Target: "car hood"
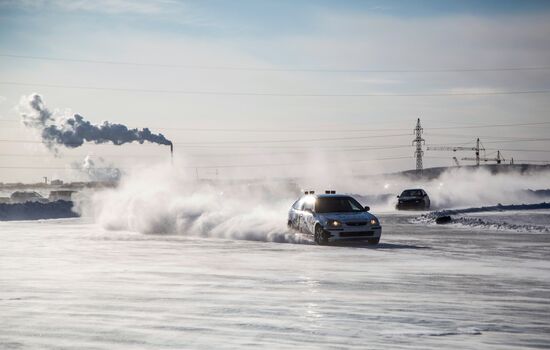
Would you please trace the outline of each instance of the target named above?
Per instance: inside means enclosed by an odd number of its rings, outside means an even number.
[[[323,221],[330,220],[336,220],[344,222],[353,221],[369,221],[376,217],[368,212],[346,213],[335,213],[325,213],[319,214],[319,219]]]

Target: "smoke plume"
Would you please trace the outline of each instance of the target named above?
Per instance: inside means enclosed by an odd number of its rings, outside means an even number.
[[[164,137],[162,134],[154,134],[147,128],[139,129],[135,128],[129,129],[126,125],[111,123],[106,121],[99,125],[95,125],[84,119],[84,117],[78,114],[68,117],[57,116],[46,108],[41,95],[37,94],[32,94],[27,101],[22,102],[26,111],[21,113],[22,122],[25,126],[36,129],[41,133],[43,143],[51,150],[56,151],[56,146],[60,145],[71,148],[75,148],[80,146],[85,142],[104,143],[111,142],[116,145],[120,145],[136,141],[140,143],[148,142],[171,146],[172,142]]]
[[[89,181],[112,182],[119,182],[121,175],[121,171],[117,168],[112,165],[107,163],[102,157],[98,157],[94,160],[91,155],[87,155],[82,162],[74,162],[71,166],[73,169],[78,170],[81,174],[85,175],[85,180]]]

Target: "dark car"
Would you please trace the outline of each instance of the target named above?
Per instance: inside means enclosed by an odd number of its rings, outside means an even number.
[[[402,210],[426,210],[430,208],[430,199],[427,193],[422,189],[407,189],[402,192],[398,197],[398,202],[395,209]]]

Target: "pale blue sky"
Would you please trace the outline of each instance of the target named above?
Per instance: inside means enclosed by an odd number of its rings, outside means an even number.
[[[108,120],[138,127],[147,126],[169,129],[161,131],[182,144],[177,149],[188,147],[183,142],[224,142],[296,139],[300,134],[269,133],[191,132],[172,128],[216,128],[411,129],[417,116],[423,117],[428,143],[466,143],[479,136],[501,149],[549,149],[548,141],[508,143],[513,138],[544,137],[550,129],[546,126],[513,128],[430,131],[428,127],[549,121],[549,94],[404,97],[300,97],[189,95],[169,91],[193,91],[230,93],[321,94],[442,94],[550,90],[550,70],[460,72],[345,72],[295,71],[291,69],[366,70],[424,70],[550,66],[550,1],[196,1],[58,0],[54,1],[0,1],[0,82],[0,119],[17,120],[16,107],[23,95],[39,91],[51,107],[63,112],[68,108],[85,116],[93,122]],[[64,167],[90,152],[106,156],[133,153],[159,154],[157,146],[133,147],[86,146],[82,149],[66,151],[65,158],[52,158],[39,145],[0,143],[0,154],[24,154],[29,157],[0,156],[0,166],[25,166],[29,164],[54,164]],[[308,151],[325,147],[334,149],[359,146],[411,144],[409,135],[379,139],[300,143],[284,142],[285,147]],[[259,158],[215,156],[228,151],[213,147],[197,150],[189,146],[187,163],[207,165],[254,164]],[[373,166],[351,170],[358,173],[392,171],[414,167],[413,159],[380,162]],[[2,122],[0,139],[38,139],[15,123]],[[403,148],[353,154],[352,159],[410,156],[413,149]],[[1,172],[0,181],[39,180],[37,171],[11,169]],[[145,63],[152,65],[140,66],[18,58],[1,55],[31,56],[83,60]],[[550,157],[547,153],[507,151],[517,159],[545,160]],[[432,154],[436,158],[426,159],[427,166],[450,165],[451,157],[445,154]],[[274,162],[295,162],[296,156],[281,154]],[[232,153],[254,151],[254,144],[246,144]],[[349,160],[349,155],[334,152],[328,157]],[[49,176],[69,176],[67,172],[51,170]],[[223,68],[264,68],[268,70],[228,70]],[[136,92],[131,89],[162,90],[166,92]],[[75,89],[71,87],[98,87],[104,90]],[[118,165],[121,156],[108,159]],[[293,175],[294,169],[286,169],[281,173]],[[345,137],[347,133],[337,132],[335,138]],[[210,157],[199,157],[198,153],[210,153]],[[192,69],[198,66],[217,69]],[[313,132],[308,138],[321,137]]]

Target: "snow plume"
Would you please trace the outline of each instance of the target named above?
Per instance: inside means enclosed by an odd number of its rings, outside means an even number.
[[[168,164],[148,165],[141,169],[135,168],[123,176],[117,188],[102,190],[91,194],[89,201],[80,203],[80,214],[93,218],[104,228],[110,230],[125,230],[151,234],[179,234],[208,237],[284,242],[310,242],[311,238],[289,232],[286,226],[288,209],[301,194],[300,188],[314,189],[319,193],[326,189],[334,189],[341,193],[355,193],[364,197],[357,196],[365,205],[369,205],[373,214],[378,215],[384,210],[394,211],[396,195],[406,188],[424,187],[432,197],[433,208],[449,208],[456,207],[541,202],[541,198],[532,195],[525,189],[550,188],[550,178],[547,172],[542,172],[522,175],[514,172],[495,174],[483,169],[450,169],[435,180],[416,180],[399,176],[347,177],[331,181],[329,185],[316,175],[298,180],[301,184],[296,184],[292,181],[265,178],[260,180],[196,180],[194,169],[185,168],[179,165],[172,167]],[[372,201],[376,194],[381,199],[377,202]],[[390,197],[380,195],[394,192]]]
[[[87,155],[81,163],[76,162],[72,164],[72,168],[79,171],[86,176],[86,180],[90,181],[109,182],[118,182],[121,176],[121,171],[117,168],[112,165],[107,163],[102,157],[98,157],[95,161],[90,155]]]
[[[126,143],[130,143],[135,141],[140,143],[149,142],[158,144],[172,146],[172,142],[164,137],[162,134],[154,134],[148,128],[138,129],[129,129],[126,125],[110,123],[106,121],[99,125],[95,125],[86,120],[82,116],[78,114],[68,117],[57,116],[46,108],[41,95],[37,94],[33,94],[28,98],[23,100],[21,106],[24,111],[21,114],[22,121],[25,126],[36,129],[40,131],[43,143],[51,150],[56,151],[56,146],[60,145],[71,148],[75,148],[80,146],[85,142],[105,143],[110,142],[116,145],[120,145]]]
[[[550,171],[538,171],[523,173],[511,170],[493,174],[488,169],[481,167],[453,167],[445,171],[435,179],[419,179],[401,176],[387,176],[373,177],[366,180],[351,182],[356,188],[352,193],[363,195],[369,195],[365,198],[376,200],[367,204],[375,210],[393,211],[397,202],[397,196],[406,188],[422,188],[426,190],[431,200],[432,209],[486,206],[501,204],[505,205],[535,203],[550,199],[550,197],[529,189],[550,189]]]
[[[543,189],[550,188],[550,175],[548,171],[537,172],[521,174],[515,171],[492,174],[489,170],[482,168],[452,168],[445,172],[438,178],[427,183],[426,189],[430,195],[435,208],[449,208],[504,204],[538,203],[542,199],[527,191],[527,189]]]
[[[286,226],[287,213],[289,206],[298,196],[298,190],[287,184],[277,182],[214,184],[193,180],[194,173],[189,174],[165,164],[138,170],[123,177],[118,188],[103,190],[92,195],[89,203],[81,203],[80,212],[86,216],[93,216],[98,223],[108,230],[128,230],[151,234],[181,234],[208,237],[283,242],[309,242],[309,239],[289,232]]]

